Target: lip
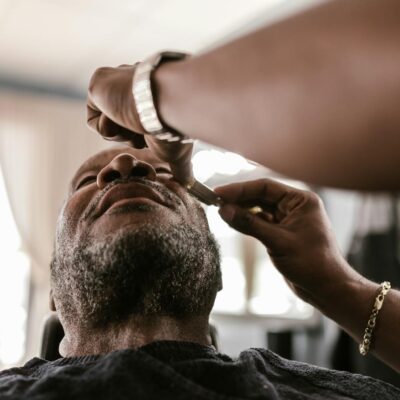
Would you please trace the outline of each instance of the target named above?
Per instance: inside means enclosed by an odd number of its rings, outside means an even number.
[[[110,214],[119,209],[128,207],[129,211],[133,210],[132,209],[132,206],[145,205],[150,205],[159,204],[157,201],[157,204],[154,200],[147,198],[149,197],[144,197],[140,197],[128,198],[120,200],[119,200],[114,203],[109,207],[107,209],[104,213],[106,215]]]
[[[144,202],[146,199],[166,207],[172,207],[159,192],[141,183],[135,182],[125,183],[117,184],[107,191],[100,201],[94,215],[95,219],[96,218],[102,215],[112,207],[123,204],[127,200],[131,200],[136,199]]]

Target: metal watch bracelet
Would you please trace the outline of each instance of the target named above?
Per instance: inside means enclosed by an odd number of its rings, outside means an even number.
[[[178,132],[174,131],[163,124],[160,119],[155,105],[151,78],[154,71],[162,62],[182,60],[189,55],[185,53],[169,51],[164,51],[153,55],[138,64],[134,73],[133,79],[132,90],[134,100],[139,119],[145,131],[149,134],[160,140],[165,140],[169,142],[174,142],[179,141],[183,143],[190,143],[194,141],[186,137]]]

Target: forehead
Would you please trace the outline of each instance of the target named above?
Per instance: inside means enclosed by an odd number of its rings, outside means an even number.
[[[168,164],[164,162],[159,159],[147,148],[143,149],[136,149],[126,146],[121,146],[110,149],[102,151],[94,155],[88,159],[79,167],[72,180],[72,181],[82,173],[89,170],[100,170],[109,163],[116,157],[121,154],[128,153],[132,155],[137,159],[148,163],[152,165],[163,165],[168,166]]]

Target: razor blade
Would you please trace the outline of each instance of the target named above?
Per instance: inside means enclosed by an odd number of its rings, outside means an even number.
[[[223,202],[221,198],[209,187],[198,181],[194,179],[191,183],[186,184],[186,188],[190,194],[197,198],[198,200],[207,205],[221,206]]]
[[[197,198],[201,202],[207,205],[213,205],[219,207],[224,204],[223,200],[208,186],[194,179],[191,183],[186,184],[186,188],[190,194]],[[251,214],[256,215],[264,211],[262,207],[258,206],[254,206],[246,208]]]

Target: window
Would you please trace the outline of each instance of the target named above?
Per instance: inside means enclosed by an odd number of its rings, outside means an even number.
[[[1,259],[0,266],[0,368],[5,368],[17,363],[21,360],[25,352],[28,293],[29,287],[30,265],[28,257],[21,250],[21,241],[11,211],[5,188],[3,177],[0,169],[0,255]]]
[[[289,288],[280,273],[274,268],[264,247],[257,241],[243,243],[243,237],[221,220],[216,207],[207,207],[207,215],[211,230],[217,238],[221,248],[221,266],[224,290],[218,293],[213,311],[217,313],[227,314],[231,313],[239,315],[244,314],[269,317],[288,318],[295,320],[307,320],[313,316],[313,308],[295,296]],[[270,175],[266,169],[248,161],[238,154],[229,152],[201,143],[196,143],[195,154],[192,160],[194,175],[199,181],[212,186],[225,183],[231,176],[233,181],[254,179]],[[246,273],[244,262],[244,247],[251,245],[249,250],[252,254],[250,265],[246,266],[252,270],[252,274]],[[300,182],[290,181],[279,179],[286,184],[304,189],[305,185]]]

